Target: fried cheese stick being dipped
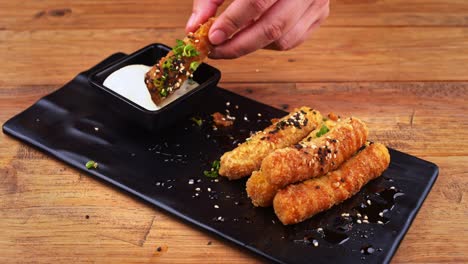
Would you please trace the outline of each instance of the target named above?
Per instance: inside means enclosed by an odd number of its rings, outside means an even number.
[[[262,173],[267,177],[268,182],[277,187],[282,188],[292,183],[298,182],[323,175],[339,167],[345,161],[351,157],[359,148],[365,144],[368,134],[367,126],[359,119],[352,117],[337,123],[335,127],[329,131],[325,137],[321,137],[295,145],[294,147],[288,147],[274,151],[270,154],[262,161],[261,168]]]
[[[277,149],[296,144],[313,130],[317,128],[322,121],[322,115],[317,111],[308,107],[302,107],[295,110],[286,116],[282,118],[265,129],[256,133],[243,143],[233,150],[228,152],[224,153],[220,160],[220,165],[219,174],[226,177],[231,180],[237,179],[251,175],[252,172],[259,169],[262,161],[267,155]]]
[[[265,174],[263,174],[261,170],[257,171],[254,171],[251,176],[248,180],[246,184],[246,188],[247,194],[250,198],[254,206],[267,207],[272,205],[273,199],[279,188],[268,181]],[[336,126],[336,122],[332,120],[327,120],[321,124],[318,128],[312,131],[308,136],[304,138],[301,142],[307,142],[322,136],[326,136],[328,131]]]
[[[177,40],[177,45],[164,57],[145,74],[145,83],[150,93],[152,99],[157,105],[167,97],[181,87],[185,80],[193,77],[193,73],[208,55],[211,51],[213,47],[209,41],[208,36],[209,30],[215,19],[211,17],[208,21],[201,25],[199,29],[194,33],[190,33],[182,40]]]
[[[381,175],[389,165],[390,161],[390,156],[387,148],[383,144],[375,143],[368,146],[346,162],[337,170],[330,172],[326,175],[295,184],[290,185],[278,192],[274,198],[273,205],[275,213],[284,225],[295,224],[303,221],[318,213],[328,209],[337,204],[349,198],[359,191],[363,186],[371,180]]]

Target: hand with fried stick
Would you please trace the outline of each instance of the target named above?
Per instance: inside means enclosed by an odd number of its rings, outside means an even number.
[[[267,178],[268,182],[280,188],[282,188],[292,183],[298,182],[326,174],[328,172],[334,170],[353,155],[367,140],[368,132],[367,126],[360,120],[356,118],[349,118],[340,122],[323,137],[318,138],[303,142],[294,146],[276,150],[267,156],[261,163],[261,171]]]
[[[182,40],[177,40],[177,45],[164,57],[146,73],[145,82],[150,93],[152,99],[156,105],[180,88],[187,79],[193,77],[193,73],[208,55],[211,51],[213,47],[208,39],[208,32],[215,19],[211,17],[207,22],[200,26],[195,33],[190,33]]]
[[[245,176],[249,176],[253,171],[258,170],[263,159],[270,153],[277,149],[296,144],[313,130],[317,128],[322,121],[322,116],[319,112],[308,107],[302,107],[292,112],[288,115],[282,118],[265,129],[256,133],[243,143],[233,150],[225,153],[220,160],[220,165],[219,174],[232,180],[241,178]]]
[[[269,182],[265,174],[263,174],[261,170],[257,171],[254,171],[251,176],[248,180],[246,184],[246,188],[247,194],[250,198],[254,206],[267,207],[272,205],[273,198],[279,189],[280,188],[270,183]],[[328,119],[318,126],[318,128],[312,131],[308,136],[303,139],[300,143],[304,142],[308,142],[319,137],[326,136],[329,130],[334,128],[337,123],[335,121]]]
[[[275,213],[283,224],[287,225],[301,222],[309,218],[318,213],[328,209],[335,205],[340,203],[349,198],[356,193],[367,183],[371,180],[380,176],[389,165],[390,161],[390,156],[387,148],[383,144],[375,143],[368,146],[346,162],[337,170],[331,172],[323,176],[305,181],[297,184],[290,185],[278,192],[274,198],[273,205]]]
[[[239,57],[263,48],[279,50],[289,50],[303,43],[311,33],[318,29],[321,23],[325,20],[329,13],[329,0],[232,0],[224,11],[220,13],[209,34],[210,40],[216,46],[210,57],[220,59],[230,59]],[[225,0],[194,0],[192,14],[186,26],[186,31],[192,31],[196,26],[215,14],[218,8]]]

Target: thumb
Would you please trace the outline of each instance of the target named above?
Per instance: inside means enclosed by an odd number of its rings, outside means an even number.
[[[192,13],[186,25],[185,32],[193,32],[202,24],[206,21],[211,17],[215,15],[218,7],[225,1],[223,0],[193,0],[193,6]]]

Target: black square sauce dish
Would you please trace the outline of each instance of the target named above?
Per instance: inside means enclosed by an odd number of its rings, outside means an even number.
[[[216,88],[217,84],[221,77],[221,74],[219,70],[203,62],[194,74],[193,80],[199,84],[196,88],[190,90],[172,102],[161,108],[156,110],[149,110],[143,107],[105,86],[104,82],[108,76],[125,66],[139,64],[152,66],[172,49],[164,44],[155,43],[147,46],[97,71],[90,74],[89,79],[90,83],[104,92],[109,99],[104,102],[106,108],[108,107],[126,119],[135,123],[138,125],[151,131],[156,131],[162,128],[167,127],[190,114],[197,105],[200,104],[210,91]]]

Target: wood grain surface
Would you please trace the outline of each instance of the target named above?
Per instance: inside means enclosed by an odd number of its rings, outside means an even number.
[[[208,62],[222,70],[222,87],[279,108],[288,109],[302,105],[310,105],[322,111],[357,116],[369,123],[372,139],[436,163],[440,168],[439,178],[393,259],[393,263],[467,263],[468,229],[467,189],[468,183],[468,2],[464,0],[331,0],[331,15],[323,27],[299,48],[286,52],[260,51],[237,60]],[[73,169],[1,133],[0,135],[0,263],[260,263],[264,260],[204,232]],[[117,51],[131,52],[153,42],[170,43],[183,35],[183,27],[191,11],[191,0],[96,1],[86,0],[11,1],[0,0],[0,124],[4,122],[45,95],[57,89],[77,74]]]

